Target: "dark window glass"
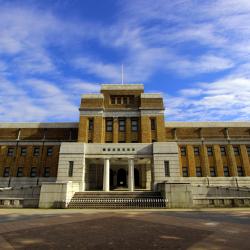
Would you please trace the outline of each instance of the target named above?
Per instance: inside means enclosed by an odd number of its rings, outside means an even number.
[[[93,119],[89,119],[89,128],[88,128],[90,131],[93,130],[94,126],[94,122]]]
[[[133,132],[137,132],[138,130],[138,119],[132,119],[131,122],[131,131]]]
[[[6,167],[4,168],[3,177],[9,177],[10,175],[10,167]]]
[[[221,154],[222,156],[226,156],[226,148],[223,146],[220,147]]]
[[[229,167],[228,166],[224,166],[223,169],[224,171],[224,175],[225,177],[229,177],[230,176]]]
[[[50,148],[47,148],[47,156],[52,156],[53,152],[53,148],[52,147],[48,147]]]
[[[208,156],[212,156],[213,154],[213,148],[211,147],[207,147],[207,152]]]
[[[69,165],[68,176],[71,177],[73,176],[73,172],[74,162],[73,161],[69,161]]]
[[[240,155],[240,151],[238,146],[234,146],[233,149],[234,149],[234,153],[236,156]]]
[[[119,131],[121,132],[125,132],[126,129],[125,124],[125,119],[119,119]]]
[[[111,96],[111,104],[115,104],[116,102],[116,98],[113,96]]]
[[[121,104],[122,102],[122,100],[121,96],[118,96],[117,99],[117,104]]]
[[[186,167],[182,167],[182,171],[183,177],[188,177],[188,168]]]
[[[23,175],[23,167],[18,167],[17,171],[17,175],[15,176],[19,177],[22,177]]]
[[[199,156],[200,154],[200,148],[198,147],[194,147],[194,154],[195,156]]]
[[[107,119],[106,122],[106,131],[108,132],[112,132],[113,130],[113,120],[111,119]]]
[[[181,149],[181,156],[186,156],[186,148],[187,147],[183,146],[179,149]]]
[[[247,151],[249,157],[250,155],[250,146],[245,147],[247,148]]]
[[[30,177],[36,177],[37,175],[37,168],[36,167],[32,167],[30,171]]]
[[[14,157],[14,148],[8,148],[7,155],[12,157],[13,155]]]
[[[44,177],[50,177],[50,168],[49,167],[45,167],[44,170]]]
[[[155,118],[151,118],[151,130],[156,130],[156,122]]]
[[[210,167],[210,176],[212,177],[216,177],[216,171],[215,167]]]
[[[35,147],[33,150],[33,155],[35,156],[39,156],[40,152],[40,148],[39,147]]]
[[[27,148],[25,147],[21,147],[21,156],[26,156],[27,152]]]
[[[126,95],[124,98],[123,96],[123,104],[128,104],[129,103],[129,99]]]
[[[238,175],[239,176],[244,176],[244,172],[243,167],[239,166],[237,167]]]
[[[169,177],[170,175],[170,170],[169,161],[164,161],[165,175],[165,177]]]
[[[201,177],[202,175],[202,171],[201,167],[196,167],[196,175],[197,177]]]

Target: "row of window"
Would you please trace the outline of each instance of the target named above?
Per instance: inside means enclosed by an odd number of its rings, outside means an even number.
[[[226,156],[227,154],[226,147],[224,146],[220,146],[220,151],[222,156]],[[240,148],[237,146],[233,146],[234,154],[237,156],[241,155],[240,154]],[[200,147],[196,146],[194,148],[194,154],[195,156],[199,156],[200,154]],[[207,152],[208,156],[213,156],[213,147],[209,146],[207,148]],[[181,148],[181,154],[182,156],[186,156],[186,148],[187,147],[183,146]],[[250,146],[247,146],[247,152],[250,157]]]
[[[134,103],[134,96],[111,96],[110,99],[110,103],[113,104],[130,104]]]
[[[16,174],[16,177],[23,177],[24,175],[24,167],[18,167]],[[30,177],[36,177],[38,176],[38,172],[36,167],[32,167],[30,170]],[[50,177],[50,169],[49,167],[45,167],[43,170],[43,177]],[[6,177],[10,177],[10,167],[5,167],[3,172],[3,176]]]
[[[182,167],[182,173],[183,177],[187,177],[189,176],[188,167]],[[216,168],[214,167],[210,167],[210,176],[212,177],[216,177],[217,175]],[[197,177],[201,177],[203,176],[202,169],[201,167],[196,167],[196,175]],[[228,166],[224,166],[223,171],[224,171],[224,175],[225,177],[229,177],[230,175],[229,167]],[[243,167],[239,166],[237,168],[238,176],[242,176],[246,175],[244,173]]]
[[[10,157],[14,156],[15,152],[15,148],[13,147],[9,147],[7,151],[7,156],[11,156]],[[40,154],[40,147],[34,147],[33,150],[33,156],[39,156]],[[21,147],[20,154],[20,156],[26,156],[27,154],[27,147]],[[47,156],[52,156],[53,152],[53,148],[52,147],[48,147],[47,150]]]

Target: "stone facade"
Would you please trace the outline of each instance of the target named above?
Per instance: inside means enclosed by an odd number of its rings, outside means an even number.
[[[66,206],[72,194],[77,191],[102,190],[107,191],[119,189],[130,190],[157,190],[159,185],[166,183],[179,183],[179,186],[172,186],[173,190],[184,190],[188,184],[186,199],[188,202],[192,186],[199,185],[226,186],[230,187],[239,186],[250,187],[250,122],[165,122],[163,97],[159,94],[144,93],[144,86],[140,84],[103,84],[99,94],[88,94],[82,96],[79,110],[80,115],[78,123],[0,123],[0,187],[40,186],[42,182],[41,206],[48,206],[55,200],[64,202]],[[164,188],[168,194],[171,186]],[[176,201],[176,197],[172,196],[172,201]],[[46,196],[46,192],[51,194]]]

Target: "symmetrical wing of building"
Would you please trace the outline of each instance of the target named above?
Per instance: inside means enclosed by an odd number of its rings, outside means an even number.
[[[131,192],[160,191],[175,194],[180,197],[183,193],[183,188],[190,193],[195,193],[194,188],[201,187],[249,188],[250,184],[250,122],[165,122],[163,97],[159,94],[144,93],[144,86],[140,84],[103,84],[99,94],[87,94],[82,96],[79,110],[80,116],[78,123],[0,123],[0,186],[4,190],[8,187],[16,188],[41,187],[40,196],[40,207],[49,207],[56,201],[64,202],[67,206],[75,192],[125,190]],[[169,191],[168,187],[172,187],[172,191]]]

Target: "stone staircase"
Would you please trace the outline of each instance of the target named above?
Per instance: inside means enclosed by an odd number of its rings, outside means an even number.
[[[138,191],[132,192],[122,191],[98,192],[94,192],[88,191],[90,192],[76,192],[69,203],[68,208],[91,208],[98,209],[96,208],[105,209],[123,209],[158,208],[166,208],[167,204],[166,200],[162,197],[160,192],[144,191]]]

